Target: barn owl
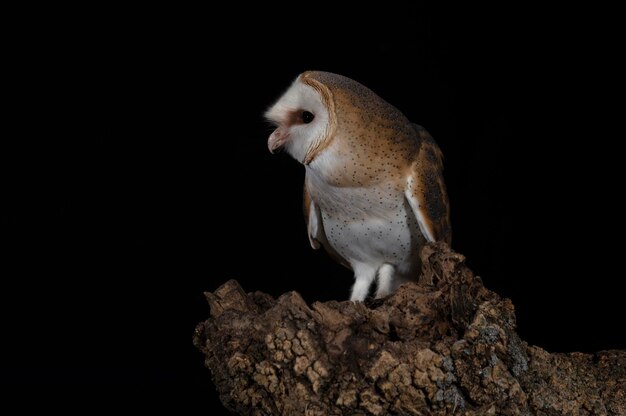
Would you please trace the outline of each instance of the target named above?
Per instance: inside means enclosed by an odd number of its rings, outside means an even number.
[[[304,209],[311,246],[316,250],[323,246],[330,255],[342,264],[353,270],[355,279],[350,300],[362,301],[367,297],[373,282],[377,281],[376,298],[384,297],[395,291],[403,282],[416,279],[420,270],[419,252],[424,243],[441,240],[450,243],[449,205],[442,173],[442,154],[436,143],[425,129],[411,122],[398,110],[361,84],[344,76],[326,72],[310,71],[300,74],[288,89],[264,115],[275,127],[268,140],[269,151],[273,153],[282,148],[305,166]]]

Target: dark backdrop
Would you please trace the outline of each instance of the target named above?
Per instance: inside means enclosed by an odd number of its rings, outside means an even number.
[[[300,72],[311,68],[340,73],[362,82],[432,133],[445,154],[445,171],[452,207],[453,245],[488,286],[515,302],[520,333],[525,340],[551,351],[589,351],[626,347],[621,285],[623,213],[620,150],[622,105],[612,100],[620,95],[609,39],[578,20],[540,10],[439,9],[426,5],[370,10],[336,10],[311,4],[284,10],[238,5],[229,10],[41,10],[23,14],[11,39],[10,85],[15,88],[7,115],[13,127],[5,137],[2,218],[2,346],[0,382],[28,390],[59,388],[55,403],[66,406],[80,397],[115,406],[127,398],[136,409],[220,407],[201,354],[190,344],[193,328],[209,315],[203,293],[234,277],[249,291],[261,290],[276,296],[295,289],[308,301],[348,298],[351,273],[309,247],[301,212],[302,167],[285,155],[270,156],[265,145],[270,130],[261,115]]]

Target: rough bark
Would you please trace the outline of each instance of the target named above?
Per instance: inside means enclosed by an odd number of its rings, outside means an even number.
[[[334,301],[307,305],[297,292],[287,293],[276,299],[259,292],[246,294],[235,280],[227,282],[213,293],[206,293],[212,315],[195,329],[194,343],[204,354],[223,404],[229,409],[243,415],[595,415],[626,415],[626,351],[604,351],[593,354],[551,354],[521,340],[515,331],[515,317],[512,303],[485,288],[480,280],[464,264],[464,257],[442,244],[426,246],[422,252],[423,268],[419,282],[404,285],[393,295],[383,300],[360,303]]]

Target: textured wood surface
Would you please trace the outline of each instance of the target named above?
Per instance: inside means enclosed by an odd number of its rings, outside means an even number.
[[[426,246],[422,252],[423,268],[419,282],[404,285],[393,295],[385,299],[360,303],[334,301],[309,305],[295,292],[287,293],[276,299],[259,292],[246,294],[236,281],[231,280],[207,296],[211,311],[209,319],[197,326],[193,342],[205,355],[205,360],[224,406],[242,415],[596,415],[626,415],[626,351],[604,351],[593,354],[551,354],[540,348],[528,345],[516,335],[514,307],[511,302],[486,289],[480,280],[465,265],[463,256],[438,243]]]

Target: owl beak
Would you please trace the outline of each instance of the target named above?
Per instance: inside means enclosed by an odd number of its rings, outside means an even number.
[[[288,132],[282,127],[278,127],[270,136],[268,140],[268,147],[269,151],[273,154],[282,147],[284,146],[288,139]]]

